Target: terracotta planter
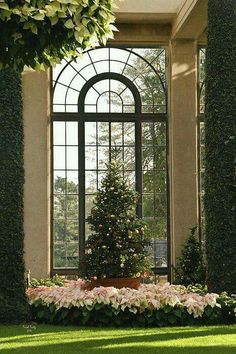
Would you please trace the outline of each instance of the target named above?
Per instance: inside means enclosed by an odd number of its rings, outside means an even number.
[[[94,289],[93,288],[102,286],[103,287],[114,287],[119,289],[125,287],[133,289],[138,289],[141,283],[141,279],[140,277],[138,278],[114,278],[96,279],[98,280],[91,279],[91,283],[89,285],[90,290]]]

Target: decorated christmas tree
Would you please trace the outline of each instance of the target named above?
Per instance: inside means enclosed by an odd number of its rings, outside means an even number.
[[[131,189],[126,181],[121,174],[122,170],[122,165],[116,160],[114,160],[107,165],[107,173],[101,183],[101,187],[98,192],[90,215],[87,220],[89,222],[92,233],[88,238],[85,248],[85,255],[80,266],[80,275],[86,279],[113,278],[121,278],[138,277],[150,270],[150,265],[149,254],[147,248],[149,245],[149,240],[145,234],[145,226],[144,222],[136,217],[136,206],[139,198],[136,192]]]

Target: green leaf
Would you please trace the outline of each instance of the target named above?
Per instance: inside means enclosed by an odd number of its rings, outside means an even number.
[[[4,3],[0,3],[0,8],[5,10],[9,10],[9,8],[8,4]]]
[[[75,27],[74,23],[73,23],[72,19],[68,19],[64,24],[65,27],[69,29],[71,29]]]

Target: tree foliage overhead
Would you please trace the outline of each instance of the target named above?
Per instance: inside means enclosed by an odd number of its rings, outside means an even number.
[[[236,201],[235,161],[236,151],[236,62],[236,8],[235,0],[209,0],[208,16],[209,20],[208,29],[208,41],[206,63],[206,104],[205,117],[206,141],[205,200],[206,230],[206,249],[208,269],[208,286],[210,290],[216,292],[225,291],[236,293],[236,219],[235,215]]]
[[[0,67],[13,67],[11,68],[22,70],[25,65],[35,69],[47,67],[54,63],[60,62],[65,57],[74,57],[85,50],[100,44],[104,44],[108,38],[112,38],[112,31],[116,28],[111,24],[115,21],[112,11],[114,7],[113,0],[24,0],[18,1],[0,0],[0,31],[1,35],[0,46]]]
[[[131,277],[137,277],[149,270],[150,265],[148,252],[146,248],[149,244],[149,240],[145,233],[145,225],[142,220],[136,218],[135,211],[135,205],[137,202],[137,193],[129,188],[126,182],[121,175],[121,164],[117,161],[112,161],[107,166],[107,173],[105,177],[102,181],[100,190],[98,191],[95,204],[91,211],[91,215],[88,218],[92,233],[89,237],[86,243],[86,253],[81,262],[80,272],[83,277],[88,278],[108,278]]]

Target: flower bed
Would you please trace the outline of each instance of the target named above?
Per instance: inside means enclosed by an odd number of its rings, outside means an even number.
[[[78,281],[69,281],[62,287],[47,287],[43,286],[35,288],[28,288],[27,293],[32,311],[33,319],[37,321],[49,323],[78,324],[85,325],[121,325],[125,326],[130,325],[135,326],[139,325],[146,326],[186,325],[195,324],[230,323],[235,322],[236,317],[236,301],[235,297],[228,297],[224,294],[220,296],[216,294],[208,293],[201,295],[195,292],[190,292],[186,287],[168,284],[156,285],[151,284],[143,285],[137,290],[125,288],[120,289],[100,287],[90,291],[86,290],[84,281],[79,279]]]

